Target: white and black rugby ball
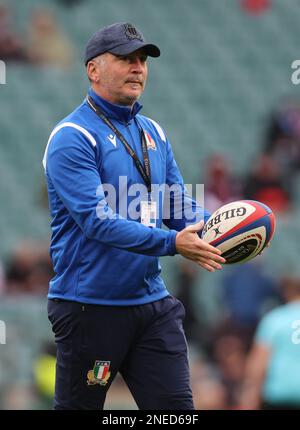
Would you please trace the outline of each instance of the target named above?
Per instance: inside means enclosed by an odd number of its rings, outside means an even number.
[[[222,251],[222,255],[226,260],[226,264],[242,263],[251,260],[256,256],[265,248],[272,238],[275,230],[276,223],[274,214],[268,206],[257,201],[247,200],[241,200],[232,202],[223,206],[214,212],[208,220],[205,225],[202,232],[202,239],[208,243]]]

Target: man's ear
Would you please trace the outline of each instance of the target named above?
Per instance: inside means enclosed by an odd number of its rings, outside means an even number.
[[[87,65],[87,73],[88,77],[91,82],[97,82],[99,81],[99,77],[97,75],[97,70],[96,63],[93,61],[89,61]]]

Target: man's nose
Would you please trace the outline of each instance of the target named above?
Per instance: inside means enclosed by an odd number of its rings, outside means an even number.
[[[133,59],[131,64],[132,68],[132,72],[138,73],[142,73],[142,72],[144,68],[144,63],[138,58],[134,58],[136,59]]]

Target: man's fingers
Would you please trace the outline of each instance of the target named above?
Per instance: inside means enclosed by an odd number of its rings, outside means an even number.
[[[200,239],[200,243],[198,240],[196,244],[198,248],[202,250],[202,251],[209,252],[215,255],[221,255],[221,251],[217,248],[207,243]]]
[[[215,272],[215,270],[222,270],[222,265],[212,259],[202,256],[198,256],[194,254],[195,255],[185,256],[200,266],[210,272]]]
[[[200,253],[200,257],[205,259],[209,259],[214,261],[218,263],[225,264],[226,262],[226,260],[221,255],[206,251],[204,251]]]
[[[211,267],[218,270],[222,270],[222,265],[219,264],[215,261],[211,259],[204,258],[200,258],[196,260],[200,263],[203,263],[210,266]]]
[[[186,229],[192,232],[197,232],[202,229],[204,225],[204,221],[203,220],[199,222],[198,223],[187,226]]]
[[[199,265],[203,268],[210,272],[215,272],[215,269],[209,265],[205,263],[201,262],[198,262]]]
[[[199,251],[199,255],[202,257],[212,259],[222,264],[226,263],[226,260],[221,256],[222,252],[222,251],[199,238],[199,240],[195,240],[195,244]]]
[[[190,225],[176,235],[176,247],[179,253],[185,257],[189,259],[194,261],[202,267],[211,272],[222,269],[221,263],[225,265],[226,261],[221,255],[222,252],[218,249],[201,239],[196,233],[203,228],[204,224],[203,220],[198,223]]]

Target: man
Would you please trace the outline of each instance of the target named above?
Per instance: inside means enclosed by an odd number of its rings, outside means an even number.
[[[252,348],[247,361],[244,381],[240,399],[240,408],[247,409],[281,410],[280,409],[300,410],[300,375],[299,371],[300,353],[300,282],[299,271],[291,266],[288,276],[283,279],[281,285],[282,293],[285,303],[275,308],[264,316],[258,326]]]
[[[50,136],[44,158],[52,222],[51,255],[56,275],[50,282],[49,299],[49,318],[52,324],[57,346],[57,361],[55,409],[103,409],[106,393],[117,372],[121,373],[140,409],[193,409],[193,404],[190,386],[186,342],[182,326],[184,311],[182,304],[169,294],[160,276],[159,256],[180,254],[209,271],[220,269],[225,261],[218,250],[202,241],[197,233],[203,226],[203,220],[191,226],[190,212],[194,211],[199,216],[209,217],[187,194],[169,143],[161,127],[153,121],[139,114],[141,107],[137,101],[144,89],[147,76],[147,56],[158,57],[161,52],[157,46],[146,43],[143,37],[132,24],[117,23],[98,30],[86,44],[85,63],[91,86],[86,100],[54,129]],[[167,198],[165,193],[154,193],[154,185],[167,186],[176,184],[178,189]],[[138,197],[132,195],[132,190],[137,185],[139,189]],[[160,229],[163,222],[170,231]],[[169,202],[169,215],[165,210]]]

